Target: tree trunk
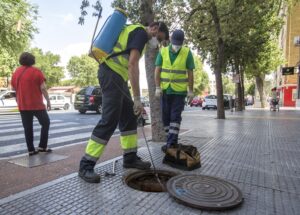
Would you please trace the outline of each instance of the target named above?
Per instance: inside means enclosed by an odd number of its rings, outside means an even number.
[[[261,107],[264,108],[265,106],[265,102],[264,87],[264,81],[265,75],[261,75],[259,76],[255,76],[256,83],[257,89],[259,93],[261,103]]]
[[[245,95],[244,80],[244,70],[241,68],[240,72],[241,76],[241,97],[242,95],[241,99],[242,105],[242,110],[245,110]]]
[[[237,95],[236,100],[236,111],[242,111],[243,109],[243,88],[242,71],[240,69],[239,60],[237,60],[237,57],[234,62],[235,64],[234,66],[236,74],[237,75],[239,76],[239,82],[237,83],[236,84]]]
[[[166,136],[164,130],[162,122],[162,116],[160,104],[160,99],[156,97],[155,96],[155,72],[154,74],[155,66],[155,58],[157,53],[155,50],[149,49],[148,49],[145,54],[145,63],[147,78],[149,97],[151,116],[152,139],[152,141],[156,142],[160,142],[165,141]]]
[[[156,142],[160,142],[165,141],[166,136],[164,130],[162,122],[160,102],[159,98],[155,98],[155,58],[157,54],[157,50],[155,49],[151,49],[147,48],[145,54],[145,64],[146,72],[148,87],[150,107],[151,117],[152,140],[152,141]],[[153,22],[154,20],[154,16],[152,8],[153,4],[153,0],[142,0],[141,3],[141,22],[143,25],[147,25]]]
[[[224,42],[222,36],[220,22],[217,11],[217,8],[214,2],[212,2],[211,7],[211,12],[210,10],[213,19],[216,30],[216,31],[218,38],[217,45],[218,49],[217,50],[216,63],[214,67],[214,72],[216,81],[217,95],[217,119],[225,119],[224,101],[223,94],[222,74],[222,70],[224,67],[224,60],[225,56],[224,47]]]

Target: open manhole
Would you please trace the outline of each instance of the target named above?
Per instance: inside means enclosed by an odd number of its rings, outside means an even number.
[[[147,170],[143,171],[137,171],[130,173],[124,177],[124,180],[127,185],[132,188],[138,190],[146,192],[166,192],[166,185],[169,179],[177,175],[178,175],[178,173],[170,171],[162,170],[156,170],[157,176],[153,170]],[[157,178],[158,175],[159,181]]]

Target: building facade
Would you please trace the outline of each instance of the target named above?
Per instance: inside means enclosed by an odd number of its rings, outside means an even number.
[[[275,75],[277,90],[278,94],[280,95],[280,99],[282,106],[289,107],[296,107],[296,102],[298,98],[299,80],[299,76],[298,69],[300,58],[300,46],[295,44],[295,40],[300,34],[300,2],[291,8],[286,14],[285,19],[285,24],[281,31],[279,41],[279,45],[283,52],[285,63],[280,67]],[[291,75],[282,75],[282,67],[294,67],[295,74]]]

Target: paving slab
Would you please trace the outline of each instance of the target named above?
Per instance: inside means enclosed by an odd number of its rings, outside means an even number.
[[[179,204],[167,193],[151,193],[134,190],[123,183],[123,176],[134,170],[125,170],[122,166],[122,157],[117,157],[116,176],[112,177],[104,177],[105,171],[111,171],[113,159],[96,166],[96,171],[102,176],[100,184],[88,184],[81,180],[76,173],[70,175],[0,200],[0,214],[105,214],[160,214],[164,215],[183,214],[233,214],[250,215],[254,214],[281,215],[298,215],[300,210],[300,142],[299,133],[300,119],[292,118],[293,114],[274,120],[268,113],[268,117],[260,116],[250,117],[236,116],[230,117],[226,120],[217,120],[208,117],[196,125],[184,124],[186,127],[195,128],[181,136],[181,141],[197,146],[201,153],[202,168],[187,172],[174,169],[162,163],[163,154],[160,149],[161,144],[151,142],[150,146],[156,167],[160,169],[171,170],[184,174],[189,173],[205,175],[221,178],[237,186],[243,192],[244,202],[238,208],[222,212],[206,211],[192,208]],[[141,156],[149,160],[148,150],[144,146],[138,150]],[[194,115],[189,116],[195,120]]]
[[[69,156],[60,155],[53,153],[39,153],[39,154],[32,156],[28,156],[28,155],[12,159],[7,162],[12,163],[21,166],[30,168],[47,164],[53,162],[65,159]]]

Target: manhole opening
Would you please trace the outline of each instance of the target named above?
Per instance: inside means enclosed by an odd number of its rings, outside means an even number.
[[[124,177],[124,180],[127,185],[132,188],[140,191],[149,192],[166,192],[166,184],[169,179],[177,175],[178,175],[178,173],[164,170],[157,170],[157,175],[159,179],[160,180],[158,180],[154,171],[152,170],[148,170],[146,171],[138,171],[131,173]]]

